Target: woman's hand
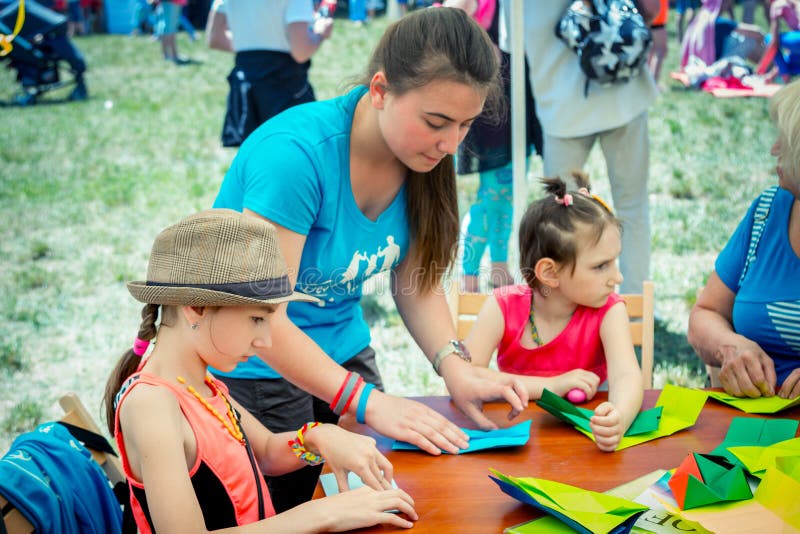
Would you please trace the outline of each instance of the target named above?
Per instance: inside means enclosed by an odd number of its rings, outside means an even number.
[[[592,399],[596,393],[600,382],[599,376],[592,372],[581,369],[575,369],[563,374],[550,378],[547,388],[556,394],[562,397],[568,393],[571,389],[579,389],[585,393],[587,400]]]
[[[377,490],[392,489],[391,482],[393,478],[393,466],[376,447],[376,442],[373,438],[353,433],[331,424],[323,424],[306,431],[305,436],[306,445],[309,450],[316,451],[325,459],[326,463],[335,475],[340,493],[349,490],[348,473],[353,472],[359,476],[365,485]]]
[[[796,398],[800,396],[800,368],[795,368],[789,375],[783,383],[778,393],[781,398],[790,399]]]
[[[528,406],[528,392],[521,380],[513,375],[502,373],[486,368],[473,366],[457,358],[452,357],[444,361],[442,367],[442,375],[445,379],[447,387],[456,406],[478,425],[482,430],[489,430],[498,429],[497,425],[486,417],[482,412],[483,402],[506,401],[512,406],[508,414],[509,420],[517,416]],[[444,371],[444,364],[459,362],[457,366],[452,364]]]
[[[736,335],[736,344],[724,344],[718,347],[717,356],[721,364],[719,379],[726,392],[737,397],[767,397],[775,395],[776,376],[773,361],[758,344],[742,336]]]
[[[334,495],[323,499],[313,500],[303,504],[313,523],[325,525],[320,531],[333,532],[347,531],[382,524],[392,525],[399,528],[411,528],[419,516],[414,509],[414,501],[406,492],[400,489],[382,490],[375,490],[369,487],[363,487]],[[387,512],[389,510],[398,510],[407,516],[411,521],[396,513]]]
[[[623,423],[622,416],[619,410],[610,402],[603,402],[595,408],[594,414],[590,419],[590,427],[595,439],[597,445],[600,450],[608,452],[612,452],[616,449],[620,442],[625,430]]]
[[[373,389],[366,409],[365,420],[368,425],[385,436],[410,443],[434,455],[440,455],[442,450],[453,454],[468,446],[468,437],[454,424],[437,412],[419,402],[386,394]]]

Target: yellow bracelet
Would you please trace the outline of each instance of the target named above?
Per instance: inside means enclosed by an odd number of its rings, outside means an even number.
[[[305,432],[323,423],[317,422],[310,422],[305,424],[297,431],[297,435],[295,439],[288,441],[289,445],[296,456],[308,464],[312,466],[318,465],[324,462],[324,458],[321,456],[310,451],[305,447],[304,438]]]

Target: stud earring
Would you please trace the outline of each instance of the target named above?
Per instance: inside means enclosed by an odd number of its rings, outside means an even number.
[[[540,289],[539,290],[542,296],[545,297],[549,297],[551,293],[551,289],[549,286],[545,285],[541,285]]]
[[[196,322],[191,325],[191,329],[194,331],[198,330],[199,326],[199,323]]]

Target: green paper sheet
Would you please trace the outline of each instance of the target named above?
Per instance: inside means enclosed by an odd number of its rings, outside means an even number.
[[[796,457],[800,466],[800,438],[792,438],[792,439],[781,441],[769,446],[743,446],[729,447],[728,451],[736,457],[743,466],[747,469],[749,473],[760,478],[764,474],[765,470],[776,465],[776,460],[781,457]]]
[[[614,530],[647,510],[646,506],[616,496],[595,492],[549,480],[527,477],[509,477],[493,469],[490,469],[496,482],[503,488],[503,484],[511,486],[528,499],[522,501],[533,505],[545,512],[562,516],[562,520],[577,529],[581,527],[586,531],[594,533],[606,533]]]
[[[783,457],[777,457],[775,460],[775,465],[779,470],[798,482],[800,482],[800,456],[787,456]]]
[[[739,463],[735,455],[728,451],[729,447],[750,446],[757,446],[764,447],[793,438],[796,433],[799,424],[798,420],[743,417],[736,417],[732,420],[725,438],[710,454],[725,456],[732,463]]]
[[[732,406],[747,413],[770,414],[775,413],[796,406],[800,405],[800,397],[793,399],[786,399],[776,396],[769,397],[749,398],[736,397],[723,392],[710,391],[707,395],[719,401]]]
[[[558,418],[580,429],[590,432],[590,419],[593,415],[594,411],[575,406],[570,402],[555,394],[545,388],[540,399],[536,401],[539,406]],[[627,431],[625,436],[632,436],[651,432],[658,429],[662,411],[662,407],[655,407],[638,414]]]
[[[703,391],[666,384],[663,389],[656,403],[656,409],[661,408],[661,414],[658,427],[656,430],[635,435],[625,435],[616,450],[620,450],[659,438],[667,436],[694,425],[706,401],[707,393]],[[595,442],[592,432],[579,427],[575,428]]]

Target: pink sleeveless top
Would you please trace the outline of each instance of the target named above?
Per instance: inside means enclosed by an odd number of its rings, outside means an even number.
[[[127,395],[141,383],[168,388],[177,398],[184,416],[192,427],[197,444],[197,458],[188,472],[203,513],[206,526],[209,530],[248,524],[259,520],[259,486],[261,491],[263,518],[275,515],[264,478],[255,461],[252,462],[246,446],[233,437],[217,418],[196,398],[186,388],[145,372],[138,372],[126,381],[117,396],[116,407],[115,437],[131,492],[131,507],[140,533],[148,534],[154,531],[143,484],[132,476],[119,423],[119,410]],[[222,395],[228,396],[228,389],[222,382],[212,379],[218,393],[212,398],[206,399],[223,417],[227,417],[228,407]]]
[[[473,19],[487,31],[491,26],[497,6],[497,0],[478,0],[476,10],[473,14]]]
[[[578,306],[566,327],[557,337],[540,347],[529,349],[521,346],[520,341],[525,331],[530,328],[529,317],[532,295],[532,289],[525,284],[495,288],[494,294],[504,318],[505,324],[504,334],[498,347],[497,365],[501,371],[523,375],[548,377],[559,375],[578,368],[593,372],[599,376],[602,384],[607,378],[607,370],[605,357],[599,330],[604,317],[610,307],[623,300],[615,293],[610,295],[605,305],[599,308]]]

